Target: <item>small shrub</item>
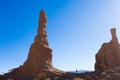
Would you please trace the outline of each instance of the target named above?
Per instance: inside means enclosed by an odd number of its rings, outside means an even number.
[[[37,80],[45,80],[46,77],[47,79],[47,74],[45,72],[41,72],[43,73],[38,74]]]
[[[84,80],[80,78],[75,77],[77,78],[72,79],[75,80]]]
[[[46,78],[45,80],[52,80],[50,78]]]

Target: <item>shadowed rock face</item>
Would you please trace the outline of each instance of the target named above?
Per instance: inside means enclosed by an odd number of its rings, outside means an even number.
[[[120,47],[116,34],[116,29],[114,28],[112,29],[111,30],[112,40],[108,43],[104,43],[101,48],[96,55],[95,72],[96,71],[100,71],[100,72],[105,70],[109,68],[114,68],[112,67],[120,66]]]

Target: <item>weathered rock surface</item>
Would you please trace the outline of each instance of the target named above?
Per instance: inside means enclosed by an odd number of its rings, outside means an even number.
[[[112,68],[116,66],[120,66],[120,47],[116,34],[116,29],[114,28],[112,29],[111,30],[112,40],[108,43],[104,43],[101,48],[96,55],[95,72],[96,71],[100,71],[100,72],[105,70],[109,68]]]

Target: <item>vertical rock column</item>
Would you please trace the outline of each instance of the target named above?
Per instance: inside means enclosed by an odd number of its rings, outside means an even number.
[[[119,45],[119,44],[116,34],[116,30],[117,29],[113,28],[109,31],[111,31],[111,36],[112,38],[111,43],[115,45],[117,48]]]
[[[49,47],[47,39],[46,28],[46,23],[47,21],[46,16],[44,12],[45,11],[40,11],[40,15],[38,27],[37,34],[34,40],[34,43],[31,45],[29,53],[28,58],[25,62],[21,68],[22,75],[23,74],[25,74],[34,76],[41,72],[42,71],[47,70],[51,68],[52,68],[52,51]]]
[[[48,44],[46,30],[46,25],[47,19],[45,14],[44,11],[41,11],[40,14],[40,16],[38,24],[37,36],[35,38],[34,43],[43,45],[44,46],[48,47],[49,45]]]

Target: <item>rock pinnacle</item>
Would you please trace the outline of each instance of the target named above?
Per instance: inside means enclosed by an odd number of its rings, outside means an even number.
[[[40,16],[38,24],[38,28],[36,37],[35,38],[34,43],[40,44],[47,47],[49,46],[47,40],[46,36],[47,38],[46,30],[46,25],[47,19],[44,11],[42,9],[40,12]]]

